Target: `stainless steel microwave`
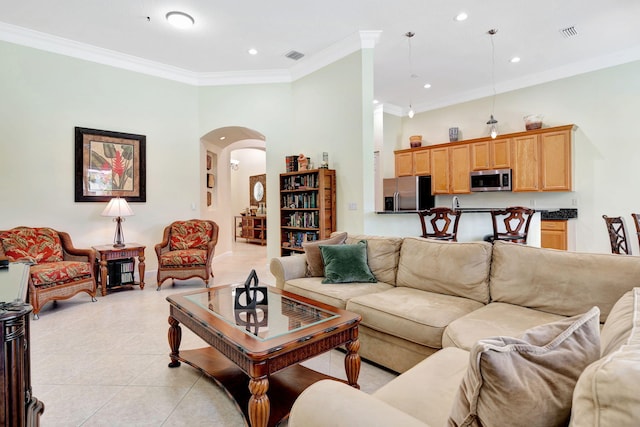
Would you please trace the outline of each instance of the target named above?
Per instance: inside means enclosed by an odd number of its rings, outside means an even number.
[[[472,171],[470,174],[470,186],[472,192],[509,191],[512,190],[512,169],[498,169],[496,170],[492,170]]]

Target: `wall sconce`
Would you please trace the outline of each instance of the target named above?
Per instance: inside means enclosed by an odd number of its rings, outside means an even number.
[[[101,214],[103,216],[114,217],[113,221],[117,223],[116,230],[114,237],[114,247],[119,248],[124,247],[124,236],[122,230],[121,223],[125,219],[121,217],[132,216],[134,213],[126,201],[126,200],[119,197],[111,199]]]
[[[231,159],[230,162],[230,168],[235,171],[237,171],[239,168],[239,161],[234,159]]]

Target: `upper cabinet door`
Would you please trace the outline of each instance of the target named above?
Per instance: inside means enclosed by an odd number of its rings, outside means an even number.
[[[431,154],[429,149],[424,149],[413,153],[413,160],[415,172],[415,175],[431,175]]]
[[[431,165],[432,187],[432,194],[449,194],[449,152],[447,147],[441,147],[439,148],[435,148],[431,150]]]
[[[490,145],[489,141],[483,141],[470,144],[471,156],[471,170],[484,170],[491,169],[492,167],[490,159]]]
[[[522,136],[513,138],[513,191],[538,191],[539,187],[539,165],[538,161],[539,157],[538,135],[532,135],[528,136]]]
[[[414,175],[413,164],[413,152],[405,152],[401,153],[395,153],[395,171],[396,177],[409,176]]]
[[[491,141],[491,169],[504,169],[511,168],[511,138],[506,138],[504,139],[498,139]]]
[[[571,166],[571,130],[562,131],[542,134],[539,135],[540,140],[541,166],[540,170],[541,176],[541,191],[572,191]]]
[[[449,148],[450,164],[450,193],[457,194],[470,193],[470,155],[469,144],[453,146]]]

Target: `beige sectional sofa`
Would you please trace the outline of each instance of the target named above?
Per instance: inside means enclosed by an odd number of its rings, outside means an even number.
[[[575,253],[543,249],[501,242],[449,243],[410,237],[348,236],[346,244],[366,240],[368,263],[378,283],[321,284],[323,277],[307,277],[306,256],[273,258],[270,268],[280,288],[362,314],[360,330],[360,356],[403,374],[370,396],[336,382],[321,382],[306,390],[293,407],[290,426],[337,425],[445,425],[462,380],[470,365],[470,355],[479,340],[497,336],[518,337],[531,328],[587,313],[593,306],[599,309],[599,323],[603,324],[602,357],[585,371],[573,396],[584,407],[591,405],[591,413],[603,414],[599,407],[603,401],[585,375],[599,362],[605,371],[613,365],[617,369],[605,375],[636,379],[640,385],[640,337],[633,333],[639,303],[640,291],[629,292],[640,285],[640,258],[616,255]],[[612,406],[634,422],[617,424],[597,422],[579,423],[573,421],[589,416],[572,414],[572,422],[576,425],[640,425],[640,402],[635,392],[633,397],[628,396]],[[618,301],[618,312],[611,321],[607,322],[614,306]],[[618,399],[625,389],[613,388]],[[317,399],[325,395],[320,412]]]

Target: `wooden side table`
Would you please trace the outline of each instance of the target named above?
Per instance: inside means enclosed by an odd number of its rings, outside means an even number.
[[[145,258],[144,254],[145,246],[135,243],[128,243],[123,247],[117,248],[112,245],[106,245],[92,246],[96,253],[96,262],[100,269],[99,272],[101,292],[102,296],[107,295],[107,282],[108,270],[107,266],[109,261],[120,260],[131,258],[138,258],[138,265],[140,281],[132,284],[139,285],[142,291],[144,288]]]

